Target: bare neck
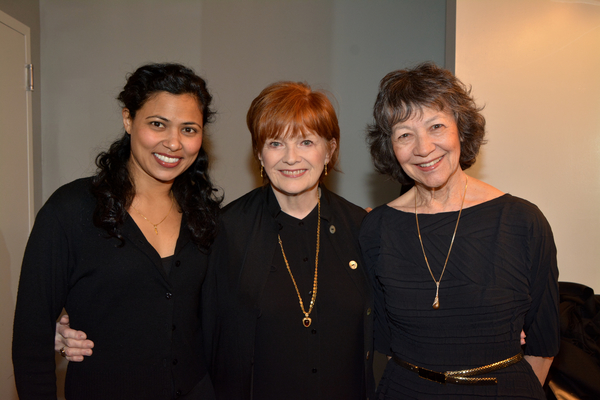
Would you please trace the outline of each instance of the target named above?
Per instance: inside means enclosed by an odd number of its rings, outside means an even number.
[[[148,203],[152,203],[164,201],[171,198],[170,192],[171,192],[173,182],[162,182],[142,173],[136,168],[129,168],[130,175],[135,187],[135,200],[139,202]]]
[[[420,184],[416,183],[413,189],[414,193],[413,204],[416,204],[417,211],[423,213],[434,213],[450,211],[456,211],[460,209],[466,194],[465,189],[467,185],[468,177],[462,170],[457,174],[443,186],[438,188],[430,188]]]

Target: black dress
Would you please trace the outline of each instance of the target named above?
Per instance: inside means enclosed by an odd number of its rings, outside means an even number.
[[[523,328],[527,336],[526,355],[551,357],[557,353],[559,344],[558,311],[558,274],[555,245],[549,224],[536,206],[524,200],[506,194],[498,198],[463,210],[454,245],[440,287],[440,309],[432,309],[436,286],[426,266],[418,238],[414,213],[402,212],[384,205],[368,215],[362,226],[360,240],[364,258],[375,288],[375,349],[389,355],[394,354],[407,362],[436,371],[459,370],[478,367],[506,359],[520,352],[520,333]],[[544,399],[544,393],[530,365],[524,360],[504,369],[480,376],[498,377],[498,384],[491,386],[444,385],[426,380],[390,361],[378,388],[378,399],[396,399],[440,397],[446,399],[481,398]],[[418,215],[424,247],[434,276],[439,279],[459,212]]]

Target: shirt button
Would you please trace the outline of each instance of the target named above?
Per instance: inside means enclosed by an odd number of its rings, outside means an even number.
[[[171,299],[173,295],[169,292],[167,292],[165,296],[166,298],[167,299]]]
[[[177,359],[173,359],[172,363],[173,365],[177,365],[178,361]]]
[[[366,313],[368,314],[366,315],[370,315],[372,311],[371,308],[368,308]]]
[[[329,230],[331,234],[334,234],[336,231],[336,229],[334,225],[330,225]]]
[[[306,257],[302,259],[304,260],[302,261],[307,262],[308,260],[308,258]]]
[[[178,267],[181,265],[180,259],[179,261],[178,259],[175,263],[175,266]]]
[[[354,270],[355,269],[357,268],[357,262],[353,260],[349,262],[349,267]]]
[[[317,369],[315,368],[313,368],[312,371],[312,373],[317,373]]]
[[[317,332],[317,330],[316,329],[312,329],[311,333],[312,331],[312,334],[316,334]]]
[[[181,390],[177,390],[176,393],[176,394],[178,397],[182,395],[182,391]]]

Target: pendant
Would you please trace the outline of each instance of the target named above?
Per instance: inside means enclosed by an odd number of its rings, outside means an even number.
[[[436,282],[436,295],[434,301],[432,305],[433,309],[439,309],[440,304],[439,301],[439,287],[440,281]]]
[[[306,327],[309,327],[310,326],[312,321],[311,318],[307,317],[306,317],[301,321],[303,321],[303,325]]]
[[[154,229],[157,236],[158,234],[157,225],[153,225],[154,227]]]

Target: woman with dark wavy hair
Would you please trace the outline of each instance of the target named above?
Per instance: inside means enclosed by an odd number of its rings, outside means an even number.
[[[372,211],[365,219],[361,228],[360,243],[375,292],[375,348],[390,358],[378,389],[378,399],[432,398],[455,399],[482,398],[545,399],[542,385],[559,344],[558,294],[556,250],[550,226],[540,210],[533,204],[466,175],[464,171],[474,163],[485,134],[485,120],[466,87],[450,72],[430,63],[415,68],[392,72],[383,78],[374,109],[374,124],[369,128],[368,141],[376,169],[405,185],[415,185],[398,198]],[[520,330],[527,334],[527,344],[521,349]]]
[[[125,134],[97,157],[98,172],[92,177],[76,180],[58,189],[40,210],[28,242],[22,266],[14,325],[13,361],[18,392],[21,399],[56,399],[56,384],[53,345],[55,333],[54,323],[64,307],[69,314],[71,327],[85,332],[93,342],[94,357],[69,365],[65,390],[67,399],[211,399],[214,394],[207,372],[202,340],[200,309],[201,287],[207,268],[207,251],[216,235],[220,202],[207,173],[208,157],[202,146],[204,130],[213,113],[210,108],[211,98],[204,81],[190,69],[178,64],[149,64],[139,68],[130,76],[118,99],[121,103]],[[82,354],[92,354],[88,347]]]

